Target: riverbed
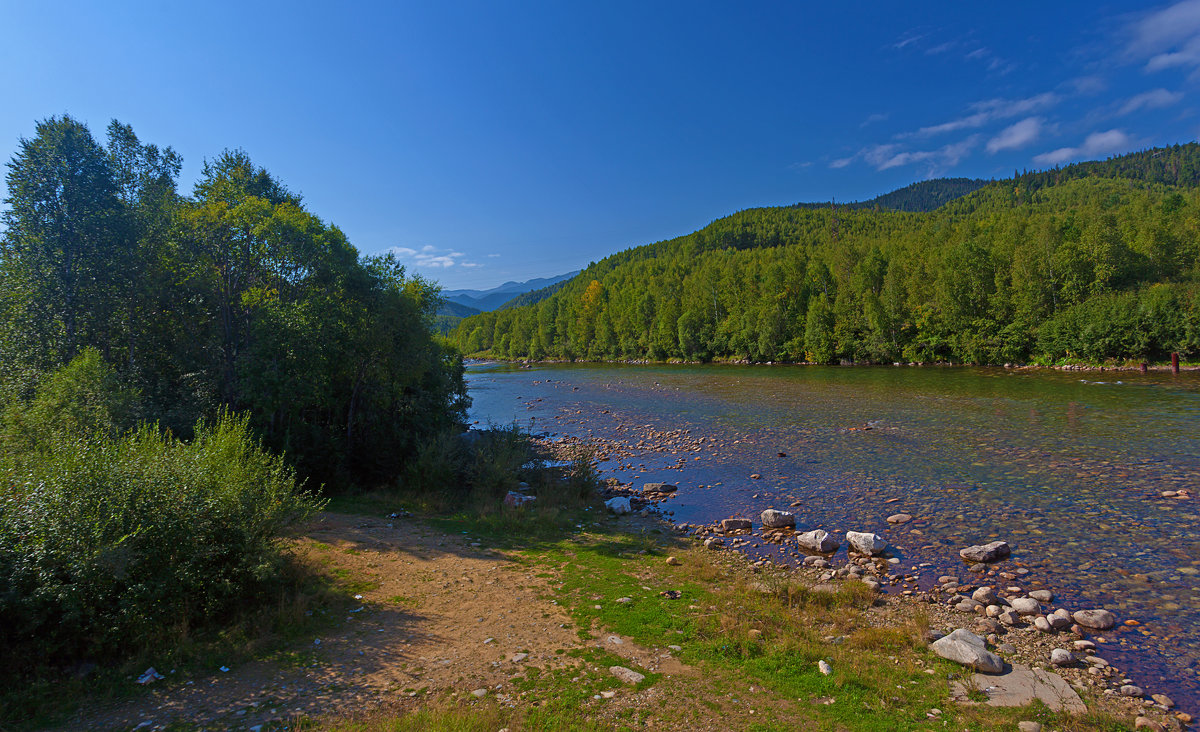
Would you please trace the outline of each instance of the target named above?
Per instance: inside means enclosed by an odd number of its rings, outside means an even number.
[[[1029,569],[1027,588],[1053,588],[1056,608],[1107,607],[1124,622],[1106,636],[1104,655],[1146,688],[1164,691],[1189,712],[1200,707],[1200,499],[1162,496],[1178,490],[1200,497],[1200,374],[1029,371],[993,368],[670,365],[543,365],[525,368],[509,364],[477,363],[468,368],[472,420],[511,425],[599,446],[602,475],[636,485],[660,481],[678,484],[678,494],[663,506],[676,522],[709,523],[736,516],[754,518],[767,507],[794,511],[800,529],[875,531],[888,538],[906,567],[928,564],[920,573],[926,588],[943,572],[968,577],[957,552],[962,547],[1003,538],[1013,546],[1011,565]],[[754,551],[783,563],[790,557],[769,544]],[[897,512],[913,515],[911,522],[893,527],[885,520]]]

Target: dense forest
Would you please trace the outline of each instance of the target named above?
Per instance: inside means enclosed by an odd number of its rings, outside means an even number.
[[[419,452],[451,439],[462,424],[466,402],[461,359],[438,342],[429,330],[441,297],[435,285],[410,275],[391,257],[362,257],[339,230],[307,210],[299,196],[240,151],[226,151],[207,161],[189,196],[176,190],[182,159],[171,149],[143,143],[129,126],[113,121],[102,146],[83,123],[64,116],[42,121],[9,161],[0,248],[0,715],[8,718],[7,693],[47,669],[62,669],[81,659],[121,660],[151,648],[187,643],[197,631],[224,626],[266,604],[286,604],[287,562],[278,542],[279,534],[318,508],[317,491],[395,485]]]
[[[6,227],[0,248],[0,382],[7,400],[29,397],[44,378],[87,349],[95,349],[139,397],[137,419],[157,422],[176,435],[187,436],[196,420],[224,409],[250,414],[253,430],[275,451],[288,453],[303,474],[325,483],[368,482],[392,475],[422,435],[460,417],[465,391],[455,359],[431,338],[428,325],[441,300],[435,285],[410,275],[390,257],[361,257],[341,231],[306,210],[300,197],[239,151],[226,151],[206,163],[190,197],[175,189],[181,161],[172,150],[141,143],[129,126],[114,122],[102,147],[83,124],[66,117],[42,122],[9,164]]]
[[[1047,171],[1019,173],[1012,179],[990,183],[933,211],[917,213],[842,207],[749,209],[721,219],[692,234],[627,250],[593,264],[559,291],[535,305],[467,317],[451,335],[462,352],[504,358],[561,359],[653,359],[843,362],[937,362],[994,363],[1162,359],[1171,351],[1194,357],[1200,348],[1200,145],[1192,143]]]
[[[932,211],[953,200],[973,192],[986,185],[988,181],[965,178],[941,178],[917,182],[896,190],[865,201],[842,203],[829,202],[821,203],[804,203],[794,204],[798,208],[836,208],[925,212]]]

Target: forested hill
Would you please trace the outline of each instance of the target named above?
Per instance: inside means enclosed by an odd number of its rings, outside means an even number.
[[[1192,357],[1200,352],[1200,146],[1192,143],[1047,171],[1027,173],[992,183],[929,212],[789,207],[750,209],[720,219],[692,234],[620,252],[592,265],[554,294],[536,304],[467,318],[450,336],[465,353],[507,358],[798,361],[835,362],[943,361],[985,363],[1161,358],[1173,350]]]
[[[942,178],[917,182],[866,201],[843,203],[826,202],[804,203],[794,204],[799,208],[836,208],[922,212],[932,211],[953,200],[969,194],[988,184],[987,180],[964,178]]]
[[[563,280],[538,289],[518,295],[501,305],[498,310],[514,308],[538,303],[562,289],[570,280]]]

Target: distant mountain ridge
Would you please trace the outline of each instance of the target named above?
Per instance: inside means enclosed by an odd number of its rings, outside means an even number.
[[[461,289],[443,291],[443,296],[447,301],[483,312],[494,310],[499,308],[518,296],[569,280],[580,274],[578,270],[572,272],[547,278],[537,278],[522,282],[509,281],[488,290]]]
[[[957,178],[940,178],[917,182],[896,190],[865,201],[840,203],[826,202],[796,203],[795,208],[817,209],[835,206],[839,208],[877,210],[887,210],[913,212],[931,212],[951,201],[974,192],[993,181],[960,177]]]

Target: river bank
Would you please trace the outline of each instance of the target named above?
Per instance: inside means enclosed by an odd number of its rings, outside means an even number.
[[[900,367],[923,368],[990,368],[1029,372],[1046,371],[1066,371],[1136,373],[1167,373],[1200,372],[1200,362],[1179,362],[1178,372],[1170,361],[1147,363],[1144,370],[1139,362],[1106,363],[1076,362],[1049,364],[1025,364],[1015,363],[993,364],[968,364],[948,362],[883,362],[841,362],[838,367]],[[799,366],[819,367],[826,365],[810,362],[762,362],[734,359],[716,359],[709,361],[690,361],[682,359],[670,359],[663,361],[644,359],[603,359],[599,360],[577,359],[573,360],[553,359],[508,359],[478,354],[468,358],[469,362],[479,364],[495,363],[512,364],[528,367],[535,365],[602,364],[644,366],[667,365],[704,365],[771,366],[776,367]]]
[[[1024,590],[1053,590],[1056,604],[1072,609],[1106,607],[1135,624],[1112,630],[1105,655],[1144,688],[1163,692],[1187,710],[1195,707],[1196,626],[1192,622],[1198,556],[1188,539],[1200,477],[1190,426],[1197,399],[1188,379],[1136,375],[1120,385],[1057,375],[962,369],[931,370],[771,369],[748,367],[539,367],[529,370],[496,365],[478,370],[472,377],[478,415],[502,415],[593,449],[603,469],[623,483],[669,482],[681,488],[664,506],[675,522],[709,525],[728,517],[756,518],[767,508],[796,511],[800,530],[874,531],[898,546],[904,566],[925,565],[902,590],[929,591],[941,576],[969,577],[956,553],[964,546],[1001,539],[1013,545],[1013,560],[1029,571],[1020,584]],[[755,558],[795,564],[794,547],[761,542],[739,548]],[[885,520],[898,512],[914,517],[908,524],[890,524]]]
[[[523,536],[500,533],[468,516],[445,518],[388,518],[379,509],[357,514],[323,513],[294,548],[356,588],[357,601],[317,636],[280,653],[225,669],[170,677],[130,703],[84,711],[65,727],[156,730],[169,728],[397,730],[595,729],[754,730],[814,729],[889,730],[940,728],[1011,729],[1020,721],[1062,730],[1130,729],[1137,711],[1128,700],[1103,698],[1082,690],[1083,712],[1048,682],[1038,687],[1044,698],[1013,709],[982,703],[999,695],[927,649],[929,631],[960,626],[960,620],[910,598],[881,595],[850,575],[824,579],[819,569],[753,565],[739,553],[711,551],[673,532],[652,516],[606,517],[592,501],[574,529],[531,544]],[[1034,647],[1017,638],[1005,658],[1019,671],[1045,664]]]

